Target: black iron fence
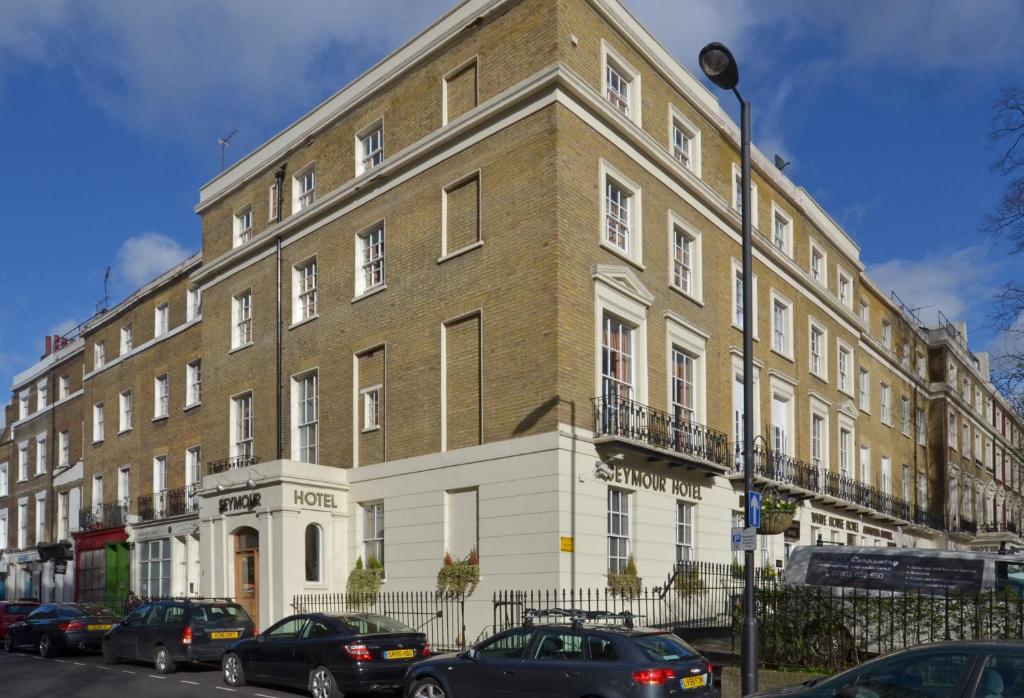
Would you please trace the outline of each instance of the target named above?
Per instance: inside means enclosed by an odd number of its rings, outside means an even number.
[[[196,495],[197,489],[196,485],[189,486],[138,497],[137,504],[139,517],[143,521],[147,521],[178,516],[198,511],[198,499]]]
[[[937,514],[921,507],[915,505],[913,523],[920,525],[926,526],[933,529],[942,530],[945,528],[945,522],[942,514]]]
[[[604,396],[593,399],[596,436],[617,436],[649,446],[674,452],[725,466],[729,464],[729,448],[727,435],[704,425],[667,412],[660,411],[630,399],[614,396]]]
[[[316,612],[333,613],[371,613],[390,617],[426,634],[435,652],[461,651],[465,649],[473,638],[467,640],[465,620],[465,597],[428,591],[409,591],[405,592],[382,592],[375,595],[334,593],[295,595],[291,604],[296,613]]]
[[[80,530],[90,530],[124,525],[127,521],[128,511],[129,506],[127,500],[97,504],[88,509],[79,510],[79,524]]]
[[[211,461],[207,463],[207,473],[212,475],[235,469],[253,466],[259,463],[259,458],[256,456],[237,456],[216,461]]]

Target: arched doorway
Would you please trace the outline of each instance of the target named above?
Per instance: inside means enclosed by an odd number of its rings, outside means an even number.
[[[256,627],[259,628],[259,594],[260,590],[259,569],[259,532],[250,527],[244,527],[237,530],[234,535],[235,543],[235,600],[247,611]]]

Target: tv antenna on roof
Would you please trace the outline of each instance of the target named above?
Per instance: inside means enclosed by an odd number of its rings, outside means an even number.
[[[108,266],[105,271],[103,282],[104,288],[104,296],[102,300],[96,304],[97,308],[97,312],[103,312],[107,310],[109,301],[109,280],[111,272],[111,267]]]
[[[220,159],[221,157],[220,168],[222,172],[224,169],[224,160],[226,148],[229,146],[230,139],[238,132],[238,128],[233,128],[229,134],[218,139],[218,143],[220,147]]]

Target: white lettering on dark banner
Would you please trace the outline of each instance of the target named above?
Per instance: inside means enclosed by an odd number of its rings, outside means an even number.
[[[650,490],[656,492],[669,493],[675,496],[695,500],[702,500],[701,486],[680,480],[619,465],[615,465],[614,482],[628,486]]]

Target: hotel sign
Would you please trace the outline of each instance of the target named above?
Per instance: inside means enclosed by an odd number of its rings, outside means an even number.
[[[695,500],[702,500],[701,486],[665,476],[619,465],[615,465],[614,470],[614,475],[609,481],[627,486],[649,490],[654,492],[669,493],[675,496]]]
[[[310,490],[303,490],[295,489],[293,496],[293,503],[297,505],[303,505],[309,507],[318,507],[330,509],[338,509],[334,494]]]
[[[221,498],[218,501],[219,513],[223,513],[243,511],[248,511],[260,506],[262,495],[259,493],[245,494]]]

